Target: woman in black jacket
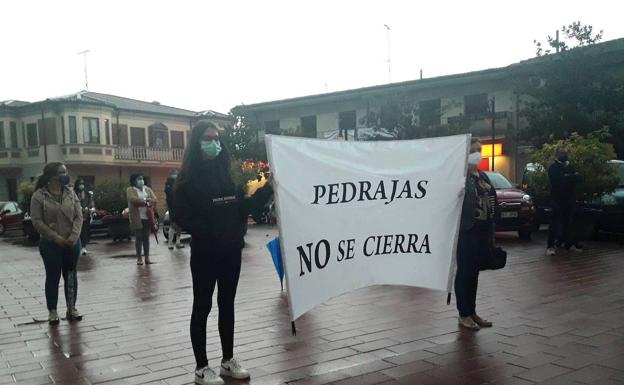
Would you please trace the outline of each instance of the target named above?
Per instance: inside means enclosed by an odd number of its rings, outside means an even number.
[[[237,186],[230,175],[230,158],[227,150],[220,140],[219,132],[215,125],[208,121],[199,121],[193,128],[181,171],[177,179],[174,191],[174,221],[183,229],[191,234],[191,268],[193,283],[193,307],[190,327],[192,344],[196,361],[195,382],[199,384],[223,384],[223,380],[209,367],[206,352],[206,324],[211,307],[214,288],[218,283],[219,329],[223,355],[220,372],[221,376],[229,376],[239,379],[249,378],[249,374],[233,356],[234,318],[234,301],[241,268],[241,256],[250,204],[250,199],[245,199],[243,186]]]
[[[480,140],[473,137],[468,160],[468,172],[462,209],[457,251],[457,268],[455,280],[455,290],[457,306],[459,314],[459,325],[468,329],[477,330],[483,327],[491,327],[492,323],[481,318],[476,312],[476,301],[479,272],[485,256],[493,246],[494,234],[494,217],[496,205],[496,193],[494,187],[485,173],[479,170],[477,166],[482,159]]]

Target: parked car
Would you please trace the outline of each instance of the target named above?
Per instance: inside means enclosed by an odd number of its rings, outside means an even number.
[[[602,195],[587,203],[587,206],[600,211],[596,225],[596,231],[600,231],[614,233],[624,233],[624,161],[620,160],[613,160],[608,162],[616,167],[619,180],[619,185],[613,192]]]
[[[577,215],[583,218],[583,223],[588,227],[593,227],[590,232],[602,231],[609,232],[624,233],[624,161],[620,160],[612,160],[608,163],[615,165],[620,181],[619,185],[613,192],[602,195],[588,202],[579,202]],[[523,187],[533,198],[536,208],[536,224],[549,224],[552,211],[552,205],[549,193],[538,193],[533,186],[534,179],[540,166],[539,164],[528,163],[525,168],[522,183]]]
[[[13,201],[6,201],[4,202],[0,202],[0,235],[4,235],[5,232],[10,229],[21,228],[23,224],[24,216],[24,212],[20,208],[17,202]]]
[[[520,239],[530,239],[531,233],[535,231],[535,209],[532,198],[526,192],[514,187],[503,175],[497,172],[486,172],[496,192],[498,202],[495,215],[496,231],[517,231]]]

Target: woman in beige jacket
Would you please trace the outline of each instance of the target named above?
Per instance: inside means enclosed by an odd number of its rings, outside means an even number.
[[[68,187],[70,179],[65,165],[57,162],[47,164],[38,180],[31,199],[30,212],[32,223],[41,236],[39,247],[46,273],[45,288],[46,301],[49,314],[48,320],[50,324],[59,324],[59,319],[57,311],[58,293],[58,285],[62,274],[64,281],[64,288],[67,307],[67,319],[70,321],[83,319],[75,306],[77,295],[77,286],[76,267],[80,253],[81,246],[79,238],[83,221],[80,201],[73,190]]]
[[[143,175],[137,173],[130,176],[130,186],[126,192],[128,202],[130,227],[135,235],[135,244],[137,260],[137,265],[143,265],[142,254],[145,258],[145,264],[149,264],[153,263],[149,257],[150,241],[149,237],[150,233],[150,227],[148,214],[148,210],[152,210],[157,205],[157,199],[151,188],[145,185]]]

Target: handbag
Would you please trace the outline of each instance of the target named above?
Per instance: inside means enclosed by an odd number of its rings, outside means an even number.
[[[496,270],[504,268],[506,266],[507,256],[507,252],[500,247],[490,247],[486,253],[484,253],[484,256],[481,262],[480,271],[487,270]]]

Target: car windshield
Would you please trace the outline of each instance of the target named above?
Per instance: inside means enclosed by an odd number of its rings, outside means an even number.
[[[617,171],[616,172],[618,176],[619,180],[619,186],[624,186],[624,163],[618,163],[615,163]]]
[[[502,174],[494,172],[488,172],[486,173],[495,189],[510,189],[514,187],[512,185]]]

